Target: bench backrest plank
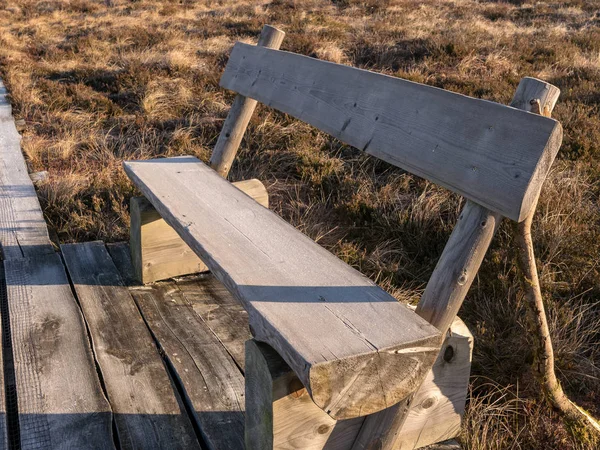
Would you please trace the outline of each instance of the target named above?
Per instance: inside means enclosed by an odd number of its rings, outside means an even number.
[[[221,81],[221,86],[257,100],[314,126],[351,145],[392,164],[450,189],[488,208],[514,220],[521,221],[529,214],[549,168],[560,146],[563,128],[555,120],[499,104],[388,76],[290,53],[236,42]]]

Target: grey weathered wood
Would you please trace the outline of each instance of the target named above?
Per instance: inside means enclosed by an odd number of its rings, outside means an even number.
[[[128,290],[123,284],[115,266],[102,242],[61,245],[61,249],[90,332],[95,353],[115,418],[120,448],[154,448],[185,449],[200,448],[187,415],[181,406],[164,364],[149,332]]]
[[[418,387],[433,363],[441,344],[439,332],[363,275],[343,262],[223,179],[214,171],[192,156],[124,163],[125,171],[164,218],[244,306],[248,310],[250,326],[256,339],[268,343],[277,350],[306,386],[314,401],[334,418],[348,418],[375,412],[399,401]]]
[[[116,243],[107,243],[106,247],[120,275],[123,282],[126,286],[135,286],[139,284],[135,275],[132,263],[129,243],[125,242],[120,242]]]
[[[357,435],[363,418],[336,422],[315,406],[306,394],[297,395],[301,388],[300,382],[289,367],[271,350],[262,352],[258,366],[246,373],[246,388],[251,394],[246,400],[247,418],[250,422],[252,446],[261,448],[256,442],[274,442],[275,448],[306,448],[347,449],[351,447]],[[455,435],[459,429],[461,417],[464,407],[469,376],[472,336],[458,317],[452,325],[451,332],[444,343],[443,349],[412,403],[401,433],[402,448],[414,448]],[[196,277],[178,281],[175,286],[170,283],[160,289],[169,291],[178,289],[183,296],[232,356],[240,368],[244,370],[244,342],[250,338],[247,314],[241,306],[212,274],[204,274]],[[110,253],[120,271],[126,274],[131,272],[128,248],[126,243],[108,245]],[[141,305],[141,297],[162,298],[155,294],[154,287],[145,287],[132,290],[137,302]],[[262,366],[260,361],[268,361],[270,376],[262,382],[252,373]],[[454,355],[450,363],[444,360],[444,351],[450,344],[454,349]],[[184,351],[177,351],[177,363],[182,364],[189,359]],[[260,401],[270,389],[273,394],[272,403]],[[290,380],[296,380],[296,390],[289,391]],[[184,320],[188,329],[197,330]],[[265,371],[257,373],[261,381]],[[267,436],[258,435],[262,431],[267,431]],[[186,369],[179,367],[177,371],[181,373]],[[195,373],[184,364],[188,372]],[[166,342],[162,336],[159,341]]]
[[[338,421],[332,418],[313,403],[303,385],[286,363],[270,346],[250,339],[246,344],[246,359],[247,363],[246,382],[246,450],[288,449],[315,450],[346,450],[350,448],[363,422],[362,417]]]
[[[231,107],[211,156],[210,162],[210,166],[222,176],[226,179],[249,122],[257,104],[256,100],[238,94],[235,99]],[[275,49],[279,49],[286,33],[269,25],[264,25],[257,45],[260,46]]]
[[[130,241],[133,265],[137,279],[143,283],[149,283],[178,276],[206,271],[208,268],[179,236],[176,231],[165,222],[151,204],[143,197],[132,197],[130,203]],[[254,199],[263,206],[268,207],[268,193],[263,183],[256,179],[252,179],[232,183],[238,188]]]
[[[178,286],[183,295],[191,305],[195,313],[204,321],[234,360],[242,372],[245,370],[245,342],[252,338],[248,325],[248,314],[244,308],[212,274],[206,274],[199,279],[191,281],[179,282]]]
[[[413,398],[407,411],[407,416],[401,428],[398,432],[399,442],[397,448],[406,450],[418,448],[452,438],[459,434],[468,391],[473,345],[473,338],[467,327],[460,319],[456,318],[452,325],[440,352],[437,360],[423,383]]]
[[[185,297],[174,282],[167,282],[141,288],[132,288],[132,293],[152,333],[158,341],[162,351],[177,375],[194,418],[203,436],[204,441],[210,449],[218,450],[222,449],[243,450],[244,420],[244,380],[240,371],[224,347],[204,321],[195,313],[191,303]]]
[[[37,449],[42,448],[63,449],[86,448],[113,449],[111,410],[100,385],[82,316],[73,295],[59,254],[52,254],[29,258],[13,259],[4,262],[18,401],[19,423],[22,449]]]
[[[314,126],[359,149],[450,189],[513,220],[522,221],[529,213],[562,140],[562,128],[557,121],[498,104],[388,76],[285,52],[237,43],[232,52],[226,69],[221,79],[221,86],[257,100]]]
[[[482,261],[502,218],[500,214],[471,201],[467,201],[429,281],[422,297],[417,307],[416,312],[441,331],[445,333],[457,314],[479,269]],[[394,449],[407,413],[407,408],[392,407],[368,418],[365,422],[358,441],[365,443],[378,441],[382,443],[382,449]],[[559,92],[557,88],[545,82],[532,78],[525,78],[520,82],[510,106],[530,109],[532,99],[538,99],[545,110],[551,111],[557,101]],[[551,164],[552,159],[548,159],[547,164]],[[357,445],[356,449],[363,448]],[[538,201],[536,196],[533,201]]]
[[[7,97],[7,90],[0,80],[0,245],[2,249],[3,259],[19,258],[54,253],[40,206],[33,184],[29,176],[20,145],[21,136],[17,131],[11,112],[11,107]]]
[[[364,418],[360,418],[337,422],[325,414],[311,402],[300,382],[283,360],[267,345],[249,341],[246,345],[249,361],[246,376],[246,437],[248,449],[278,449],[282,448],[299,449],[348,449],[353,447]],[[473,341],[472,336],[462,321],[456,318],[435,363],[407,410],[407,418],[399,434],[397,449],[410,450],[451,438],[458,434],[465,405],[469,381]],[[375,448],[363,443],[356,448]]]
[[[212,449],[229,449],[242,448],[243,438],[244,383],[239,367],[243,368],[243,350],[241,361],[232,361],[230,355],[237,356],[232,350],[244,345],[245,340],[250,338],[246,313],[241,306],[212,274],[205,274],[176,282],[160,283],[150,286],[132,287],[130,291],[167,360],[173,369],[184,391],[186,400],[207,446]],[[108,245],[112,259],[120,272],[126,274],[133,274],[127,243]]]
[[[494,235],[502,219],[499,214],[473,202],[467,201],[420,300],[416,310],[418,314],[443,332],[447,330],[454,319],[476,275]]]

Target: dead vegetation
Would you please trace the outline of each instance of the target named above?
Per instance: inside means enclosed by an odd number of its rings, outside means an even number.
[[[191,153],[207,161],[233,96],[217,87],[231,45],[237,40],[254,42],[264,22],[273,24],[287,31],[283,49],[386,73],[507,104],[521,76],[540,76],[563,91],[553,115],[564,124],[565,138],[561,153],[543,192],[533,230],[541,282],[554,343],[560,382],[572,398],[596,416],[600,416],[600,168],[600,16],[596,0],[539,1],[338,0],[206,1],[0,0],[0,72],[11,93],[15,115],[26,120],[23,145],[32,171],[49,170],[50,176],[38,191],[48,221],[63,242],[94,239],[127,240],[128,200],[134,191],[120,168],[121,160]],[[231,180],[257,177],[267,184],[275,211],[405,301],[417,301],[460,211],[460,199],[444,190],[369,157],[283,115],[259,106],[232,172]],[[568,434],[558,417],[543,404],[530,368],[534,358],[526,331],[525,302],[515,271],[515,254],[509,226],[502,225],[461,313],[476,338],[471,395],[462,440],[467,449],[596,449],[599,444]]]

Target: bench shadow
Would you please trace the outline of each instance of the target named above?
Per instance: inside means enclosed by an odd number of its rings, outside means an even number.
[[[201,433],[177,434],[181,429],[182,419],[186,420],[187,415],[165,414],[133,414],[113,413],[109,411],[93,411],[86,413],[27,413],[18,415],[19,429],[19,438],[15,441],[14,436],[15,430],[7,426],[7,413],[0,413],[0,446],[8,440],[11,444],[11,448],[55,448],[60,438],[60,448],[97,449],[134,448],[187,449],[213,448],[222,449],[243,449],[244,438],[243,433],[243,412],[207,411],[197,413],[204,426]]]

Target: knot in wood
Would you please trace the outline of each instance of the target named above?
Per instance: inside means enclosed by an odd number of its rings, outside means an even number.
[[[424,409],[428,409],[435,405],[437,402],[437,398],[434,396],[426,399],[422,402],[421,407]]]
[[[330,428],[328,425],[323,424],[318,427],[317,432],[320,434],[325,434],[329,432]]]

